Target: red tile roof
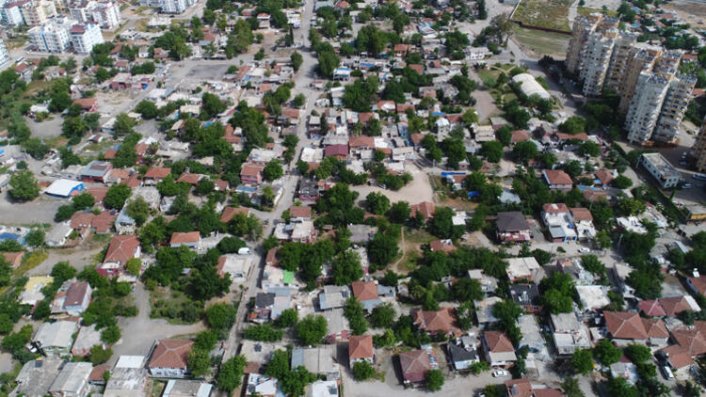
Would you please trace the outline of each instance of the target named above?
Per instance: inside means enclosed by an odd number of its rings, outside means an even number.
[[[561,170],[552,170],[548,169],[544,171],[544,175],[545,173],[546,178],[551,185],[572,185],[573,182],[570,176],[565,172]]]
[[[181,182],[186,183],[191,185],[195,185],[199,183],[199,182],[202,177],[202,175],[190,173],[183,173],[177,180],[177,182]]]
[[[126,235],[114,236],[111,241],[105,256],[104,263],[111,262],[116,262],[124,265],[129,260],[135,257],[140,245],[138,238],[136,236]]]
[[[165,339],[157,342],[157,344],[152,354],[149,362],[147,366],[149,368],[162,368],[185,369],[187,368],[188,356],[192,348],[193,342],[189,340]]]
[[[512,343],[507,336],[503,332],[495,331],[484,331],[483,336],[490,352],[496,353],[509,352],[513,352],[515,351]]]
[[[543,207],[543,211],[547,213],[555,214],[564,213],[568,213],[569,211],[568,207],[563,203],[550,203],[548,204],[544,204]]]
[[[24,254],[23,250],[18,252],[3,252],[2,255],[3,259],[6,261],[14,268],[18,267],[21,263]]]
[[[241,168],[240,176],[251,176],[255,177],[259,175],[260,175],[264,168],[264,166],[256,164],[249,163],[245,163]]]
[[[289,209],[290,215],[293,218],[311,218],[312,214],[312,210],[311,207],[305,206],[294,206]]]
[[[88,292],[89,286],[87,282],[73,282],[70,286],[66,292],[64,306],[74,306],[82,304],[84,301],[85,297]]]
[[[145,179],[163,179],[171,173],[171,169],[170,168],[162,167],[151,167],[145,174]]]
[[[170,244],[179,244],[194,243],[200,241],[200,234],[197,230],[192,232],[174,232],[171,237]]]
[[[117,216],[107,211],[104,211],[94,217],[91,226],[95,229],[96,233],[102,234],[103,233],[108,233],[111,229]]]
[[[245,207],[225,207],[222,212],[220,219],[221,222],[226,223],[230,222],[236,215],[241,214],[248,215],[250,210]]]
[[[589,209],[583,208],[571,208],[570,210],[573,217],[575,221],[593,221],[593,218],[591,213]]]
[[[352,291],[357,300],[362,301],[377,299],[378,298],[377,285],[371,281],[367,282],[361,281],[356,281],[351,284]]]
[[[446,334],[459,331],[454,325],[454,317],[450,308],[443,308],[437,311],[427,311],[419,310],[415,312],[413,316],[415,325],[421,330],[431,333],[435,333]]]
[[[365,359],[374,357],[373,339],[371,335],[362,335],[358,336],[354,335],[349,338],[349,359]]]
[[[414,383],[423,381],[427,372],[432,369],[430,360],[427,352],[423,350],[415,350],[413,351],[403,352],[399,354],[400,364],[403,377],[405,380]]]
[[[81,211],[73,214],[70,220],[70,227],[75,230],[87,228],[91,226],[95,216],[92,212],[87,212]]]
[[[613,338],[622,339],[647,339],[647,332],[641,319],[638,313],[626,312],[616,312],[606,311],[604,314],[607,329]]]
[[[430,218],[434,215],[435,211],[435,207],[434,203],[425,201],[411,206],[410,216],[414,216],[419,213],[425,220]]]

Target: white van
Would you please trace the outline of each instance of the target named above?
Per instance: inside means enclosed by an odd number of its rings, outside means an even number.
[[[237,253],[240,255],[249,255],[251,252],[250,248],[246,247],[242,247],[244,248],[240,248]]]

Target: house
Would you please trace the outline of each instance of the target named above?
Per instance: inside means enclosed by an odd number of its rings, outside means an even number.
[[[378,284],[372,281],[356,281],[351,284],[353,295],[361,304],[369,314],[376,307],[382,303],[382,301],[378,295]]]
[[[197,230],[192,232],[174,232],[170,239],[170,247],[172,248],[185,247],[196,250],[200,249],[201,245],[201,239],[200,234]]]
[[[247,375],[248,380],[245,386],[245,396],[271,397],[280,396],[278,393],[279,388],[277,380],[257,373],[251,373]]]
[[[702,276],[698,274],[686,277],[686,283],[690,290],[697,294],[704,296],[706,296],[706,276]]]
[[[630,312],[623,312],[605,311],[604,314],[606,329],[615,344],[623,346],[633,343],[638,343],[654,345],[666,345],[669,335],[664,323],[660,320],[641,318],[638,313]]]
[[[87,309],[91,299],[92,293],[92,288],[87,282],[81,281],[76,281],[71,283],[65,293],[62,307],[63,311],[73,316],[79,316]]]
[[[161,397],[210,397],[213,388],[212,384],[196,380],[188,380],[172,379],[167,382]]]
[[[548,230],[550,239],[554,242],[561,242],[574,241],[578,238],[576,232],[570,212],[566,205],[562,203],[553,203],[551,204],[544,204],[541,216],[544,223]]]
[[[496,225],[496,236],[499,242],[526,242],[531,241],[532,235],[529,224],[523,213],[516,211],[510,212],[501,212],[497,214]]]
[[[426,221],[432,217],[435,212],[435,207],[434,203],[430,202],[420,202],[422,203],[415,204],[410,206],[410,217],[415,217],[419,218],[424,221]]]
[[[65,364],[52,384],[49,389],[49,394],[53,397],[84,397],[88,395],[90,390],[88,380],[93,368],[92,364],[87,362],[70,362]]]
[[[328,380],[336,380],[340,379],[340,369],[336,359],[336,345],[322,345],[322,346],[307,348],[297,347],[292,350],[290,368],[296,368],[302,366],[307,369],[311,374],[322,375]]]
[[[311,207],[305,206],[293,206],[289,208],[290,220],[291,222],[295,222],[310,221],[312,217],[312,211]]]
[[[92,347],[98,345],[102,346],[103,342],[101,340],[101,330],[97,330],[95,324],[88,326],[83,326],[80,328],[71,350],[71,355],[79,357],[84,357],[89,355]]]
[[[482,290],[486,295],[495,293],[498,286],[498,280],[491,276],[485,275],[482,269],[472,269],[468,271],[468,275],[470,279],[478,281],[480,285]]]
[[[544,385],[539,385],[531,383],[528,379],[524,378],[516,379],[505,381],[504,385],[506,390],[506,395],[509,397],[565,397],[565,394],[560,390],[547,387]]]
[[[73,343],[73,336],[78,329],[78,324],[74,321],[58,321],[51,323],[42,323],[31,341],[47,355],[62,356],[66,356],[70,355],[70,350]]]
[[[72,103],[79,106],[83,112],[94,112],[98,110],[98,102],[97,98],[93,97],[88,97],[86,98],[82,98],[74,99]]]
[[[286,224],[284,223],[278,223],[276,226],[273,234],[278,240],[308,243],[315,241],[318,233],[312,221],[304,221],[300,222]]]
[[[436,311],[428,311],[418,310],[413,313],[414,324],[422,331],[426,332],[433,335],[447,335],[451,334],[459,336],[462,331],[454,325],[455,319],[451,308],[442,308]]]
[[[329,145],[324,148],[324,157],[333,157],[339,160],[343,161],[348,158],[348,144],[334,144],[333,145]]]
[[[511,299],[518,305],[523,308],[526,313],[537,314],[542,310],[539,288],[535,283],[530,283],[528,284],[513,284],[509,287]]]
[[[504,367],[506,368],[512,366],[517,360],[514,348],[512,343],[507,336],[503,332],[495,331],[484,331],[482,335],[481,342],[485,357],[491,367]]]
[[[248,256],[230,254],[225,255],[221,255],[218,259],[216,267],[217,272],[220,277],[224,277],[227,273],[233,283],[243,283],[252,267],[252,258]]]
[[[579,321],[575,313],[570,313],[550,314],[550,324],[552,331],[552,337],[556,348],[559,355],[572,355],[576,350],[583,349],[590,349],[592,345],[587,327]]]
[[[613,172],[604,168],[599,170],[594,173],[595,179],[594,184],[600,187],[608,187],[615,177]]]
[[[331,344],[348,340],[350,336],[350,326],[342,308],[336,308],[338,309],[328,310],[320,313],[326,319],[328,328],[328,333],[325,339],[326,343]]]
[[[156,342],[151,354],[147,367],[151,375],[155,377],[166,378],[182,378],[186,376],[188,368],[188,356],[192,349],[193,342],[189,340],[169,339],[163,339]]]
[[[692,296],[686,295],[686,296],[661,298],[653,300],[646,300],[639,302],[638,306],[641,311],[648,316],[655,317],[659,317],[668,316],[673,317],[685,311],[698,312],[702,310]]]
[[[130,367],[128,368],[116,366],[110,373],[110,378],[107,383],[103,392],[103,397],[145,397],[151,395],[151,388],[152,382],[148,380],[147,371],[143,368],[136,368]]]
[[[85,190],[85,186],[84,183],[78,181],[65,179],[60,179],[53,182],[49,185],[44,192],[46,195],[62,198],[67,198],[76,195]]]
[[[452,240],[448,239],[441,240],[437,239],[430,242],[429,247],[431,252],[439,252],[450,253],[456,250],[456,248],[453,244]]]
[[[429,351],[420,349],[411,351],[403,352],[399,353],[399,358],[402,377],[404,385],[417,384],[423,382],[427,372],[433,369],[432,362],[430,358],[431,352]]]
[[[475,312],[478,323],[481,327],[486,327],[491,324],[497,322],[498,320],[493,313],[493,309],[496,304],[503,301],[503,299],[499,297],[495,296],[491,296],[479,301],[474,301]]]
[[[139,258],[141,254],[140,242],[136,236],[128,235],[129,236],[121,235],[112,238],[102,264],[98,265],[97,272],[103,276],[108,277],[115,277],[121,275],[126,264],[130,259]]]
[[[17,386],[13,391],[12,395],[21,396],[48,396],[49,390],[60,371],[61,366],[64,364],[64,360],[57,357],[50,356],[31,360],[25,363],[15,378]]]
[[[261,183],[263,179],[262,173],[264,169],[264,166],[257,164],[247,163],[242,165],[240,174],[240,178],[242,183],[248,185],[257,185]]]
[[[229,206],[224,208],[221,214],[220,218],[220,222],[224,223],[228,223],[238,215],[244,215],[246,216],[250,214],[250,210],[245,207],[231,207]]]
[[[346,227],[350,233],[349,241],[354,244],[359,244],[366,245],[374,236],[378,229],[372,226],[361,224],[350,224]]]
[[[255,301],[254,306],[252,310],[248,315],[248,320],[257,323],[263,323],[271,320],[271,314],[274,307],[275,299],[276,296],[275,293],[267,293],[259,292],[255,297]]]
[[[58,223],[51,227],[49,231],[46,235],[45,242],[48,247],[56,248],[65,246],[69,241],[69,237],[71,236],[72,230],[68,222],[61,222],[63,223]]]
[[[355,363],[364,361],[373,364],[375,356],[373,345],[373,339],[371,335],[354,335],[349,337],[348,351],[350,368],[353,368]]]
[[[573,182],[570,176],[565,172],[561,170],[552,170],[548,169],[542,171],[543,178],[549,187],[554,190],[559,190],[566,191],[571,190],[573,186]]]
[[[307,393],[306,397],[339,397],[338,382],[331,380],[325,380],[327,381],[318,380],[311,384]]]
[[[112,169],[112,164],[106,161],[94,160],[82,168],[79,175],[82,181],[87,182],[105,183],[109,174],[111,173]]]
[[[467,340],[473,339],[469,336],[464,337],[450,342],[446,344],[449,360],[455,370],[460,371],[467,370],[474,364],[480,361],[477,351],[477,346],[473,343],[467,343]]]
[[[341,308],[345,305],[346,300],[350,297],[350,289],[346,286],[325,285],[323,291],[319,295],[319,309],[323,311],[332,309]]]
[[[509,258],[506,260],[508,265],[506,271],[509,280],[513,283],[522,281],[538,283],[546,276],[543,268],[542,268],[534,257],[523,257],[521,258]]]
[[[171,174],[171,169],[164,167],[153,167],[148,169],[143,178],[144,185],[155,185],[164,179]]]
[[[23,251],[19,251],[17,252],[3,252],[1,255],[2,259],[4,259],[8,264],[12,266],[12,268],[17,268],[21,264],[24,257],[24,253]]]
[[[297,191],[297,195],[300,200],[304,202],[316,202],[320,196],[319,187],[315,181],[310,179],[306,179],[302,178]]]
[[[596,230],[593,221],[593,217],[589,209],[583,208],[570,208],[571,217],[572,217],[578,240],[592,239],[596,237]]]
[[[84,239],[90,232],[93,221],[96,215],[91,212],[87,211],[78,211],[73,214],[69,220],[69,224],[72,230],[77,232]]]

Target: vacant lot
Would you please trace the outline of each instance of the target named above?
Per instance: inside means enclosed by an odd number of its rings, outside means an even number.
[[[568,46],[570,36],[562,34],[523,28],[515,25],[514,30],[514,39],[528,55],[539,58],[544,55],[548,55],[558,59],[564,59]]]
[[[376,186],[360,185],[362,186],[352,186],[350,189],[359,193],[358,200],[364,200],[367,195],[372,192],[376,192],[381,193],[388,197],[391,202],[406,201],[411,204],[416,204],[425,201],[432,201],[433,197],[433,192],[427,174],[425,173],[415,165],[411,163],[406,163],[406,171],[412,175],[413,180],[404,187],[397,191],[393,191],[388,189],[383,189]]]
[[[512,20],[523,24],[523,26],[528,26],[565,31],[570,32],[570,28],[568,19],[569,15],[569,8],[574,0],[522,0],[513,15]]]

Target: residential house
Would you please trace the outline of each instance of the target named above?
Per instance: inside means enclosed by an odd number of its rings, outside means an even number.
[[[541,214],[542,219],[548,230],[549,236],[553,242],[560,242],[573,241],[577,239],[577,235],[569,209],[564,203],[554,203],[552,204],[544,204],[542,213]]]
[[[452,308],[442,308],[436,311],[430,311],[418,310],[413,313],[414,324],[422,331],[426,332],[433,335],[448,335],[452,334],[458,336],[461,334],[461,330],[455,326],[455,320]]]
[[[42,323],[31,341],[47,355],[64,356],[68,356],[73,342],[73,336],[78,329],[78,324],[74,321],[58,321],[51,323]]]
[[[322,292],[319,295],[319,309],[323,311],[344,307],[346,301],[350,296],[350,291],[348,286],[325,285]]]
[[[328,310],[320,313],[326,319],[327,323],[328,334],[325,338],[326,343],[335,343],[349,340],[350,334],[350,326],[346,317],[344,315],[343,308],[336,308],[338,309]]]
[[[492,296],[479,301],[474,301],[475,312],[478,323],[481,327],[486,327],[498,321],[498,319],[494,316],[493,311],[493,307],[498,303],[503,301],[503,299],[496,296]]]
[[[211,384],[204,381],[193,380],[170,379],[165,386],[161,397],[209,397],[214,386]]]
[[[509,397],[565,397],[565,394],[561,390],[547,387],[544,385],[539,385],[531,383],[527,378],[517,379],[509,380],[504,383],[506,391],[506,395]]]
[[[84,357],[89,355],[93,346],[99,345],[103,347],[103,343],[101,340],[101,330],[97,330],[94,323],[92,326],[81,326],[71,349],[71,355],[79,357]]]
[[[422,203],[415,204],[410,206],[410,217],[416,217],[420,219],[425,222],[433,216],[435,212],[435,207],[434,203],[430,202],[420,202]]]
[[[264,166],[257,164],[247,163],[242,165],[240,174],[240,178],[242,183],[248,185],[257,185],[261,183],[263,179],[262,173],[264,169]]]
[[[378,284],[373,281],[356,281],[351,284],[353,295],[361,304],[369,314],[376,307],[382,303],[382,301],[379,297],[378,292]]]
[[[568,313],[550,314],[550,324],[552,331],[552,337],[556,348],[559,355],[567,356],[573,354],[576,350],[583,349],[590,349],[592,345],[587,327],[583,323],[579,321],[575,313]]]
[[[311,207],[305,206],[293,206],[289,208],[290,221],[293,222],[311,221],[312,217],[312,211]]]
[[[523,257],[521,258],[510,258],[506,259],[507,265],[506,271],[509,281],[513,283],[522,281],[538,283],[546,276],[543,268],[542,268],[534,257]]]
[[[334,144],[332,145],[327,145],[324,149],[324,157],[333,157],[339,160],[344,161],[348,158],[348,144]]]
[[[195,250],[201,249],[201,239],[200,234],[197,230],[192,232],[174,232],[170,239],[170,248],[186,247]]]
[[[706,276],[702,276],[697,273],[696,275],[686,277],[686,283],[691,291],[702,296],[706,296]]]
[[[17,385],[12,394],[18,396],[44,396],[48,395],[50,387],[60,372],[61,367],[65,361],[59,357],[50,356],[27,361],[22,367],[20,371],[14,379]]]
[[[349,337],[348,351],[350,368],[352,368],[356,362],[362,362],[364,361],[373,364],[375,356],[373,344],[373,339],[371,335],[353,335]]]
[[[238,215],[246,215],[246,216],[250,214],[250,210],[245,207],[232,207],[228,206],[223,209],[220,218],[220,222],[224,223],[228,223]]]
[[[307,397],[339,397],[339,387],[337,382],[332,380],[328,380],[324,381],[318,380],[311,384],[307,393]]]
[[[660,346],[666,345],[669,335],[664,323],[660,320],[641,318],[638,313],[630,312],[624,312],[604,311],[604,315],[607,331],[610,335],[614,343],[620,346],[624,346],[633,343],[640,343]]]
[[[511,367],[517,360],[514,348],[512,343],[507,336],[503,332],[495,331],[484,331],[481,340],[483,350],[487,361],[493,367]]]
[[[299,185],[297,192],[297,195],[300,200],[304,202],[316,202],[320,196],[319,187],[315,181],[310,179],[304,179],[304,178],[300,180]]]
[[[52,384],[49,389],[49,394],[53,397],[85,397],[89,395],[90,387],[88,380],[93,368],[92,364],[87,362],[70,362],[65,364]]]
[[[98,273],[106,277],[116,277],[121,275],[126,264],[130,259],[139,258],[141,254],[141,248],[139,240],[136,236],[128,235],[119,235],[112,238],[102,264],[99,264],[97,268]]]
[[[79,176],[83,182],[95,182],[102,183],[106,182],[107,177],[110,173],[112,169],[112,164],[106,161],[94,160],[82,168]]]
[[[570,210],[578,240],[593,239],[596,235],[596,230],[593,221],[593,217],[589,209],[583,208],[571,208]]]
[[[496,225],[496,236],[499,242],[526,242],[531,241],[532,235],[529,224],[523,213],[516,211],[511,212],[501,212],[497,214]]]
[[[424,381],[427,372],[434,369],[431,358],[431,351],[421,349],[412,351],[402,352],[399,354],[399,358],[401,371],[403,382],[406,385],[418,384]]]
[[[542,310],[539,288],[537,284],[531,283],[526,284],[513,284],[509,287],[511,299],[527,313],[533,314],[537,314]]]
[[[475,335],[468,335],[453,341],[448,342],[446,346],[448,353],[449,361],[455,370],[460,371],[467,370],[474,364],[480,361],[478,354]]]
[[[310,373],[323,376],[328,380],[336,380],[340,379],[340,369],[336,357],[336,345],[320,345],[322,346],[307,348],[297,347],[292,350],[290,367],[295,368],[302,366],[307,369]]]
[[[171,174],[171,169],[164,167],[153,167],[148,169],[143,178],[143,183],[146,185],[155,185]]]
[[[485,275],[482,269],[472,269],[468,271],[468,275],[470,279],[478,281],[480,285],[482,290],[486,295],[490,294],[494,294],[498,286],[498,280],[491,276]]]
[[[280,396],[278,393],[279,388],[277,380],[257,373],[249,373],[247,376],[247,383],[245,386],[245,396],[271,397]]]
[[[68,286],[65,290],[63,287],[57,293],[57,297],[54,299],[60,299],[60,312],[64,312],[72,316],[79,316],[87,309],[91,299],[92,293],[92,288],[87,282],[81,281],[67,281]]]
[[[639,302],[638,306],[641,311],[648,316],[655,317],[659,317],[668,316],[673,317],[685,311],[697,312],[702,311],[700,307],[692,296],[687,295],[685,296],[660,298],[653,300],[646,300]]]
[[[252,258],[253,257],[233,254],[229,254],[225,255],[221,255],[218,260],[216,267],[217,272],[221,278],[228,274],[233,283],[244,283],[249,272],[252,267]]]
[[[450,253],[456,250],[456,248],[453,244],[453,240],[447,239],[441,240],[437,239],[430,242],[429,247],[431,252],[439,252]]]
[[[274,308],[275,298],[276,297],[275,293],[265,293],[261,292],[256,294],[254,306],[252,310],[248,315],[248,320],[257,323],[264,323],[270,321],[273,308]]]
[[[545,181],[550,188],[549,189],[566,191],[571,190],[573,186],[573,182],[570,176],[565,172],[561,170],[552,170],[548,169],[542,171],[542,175]]]
[[[193,342],[189,340],[171,339],[164,339],[155,342],[155,346],[152,351],[147,367],[151,375],[155,377],[166,378],[182,378],[187,375],[188,367],[188,358],[193,346]]]

